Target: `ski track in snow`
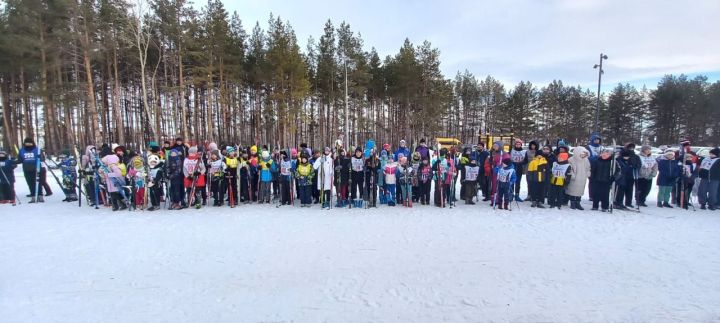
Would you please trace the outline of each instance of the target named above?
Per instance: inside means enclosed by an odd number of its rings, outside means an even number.
[[[511,212],[491,209],[487,204],[467,206],[461,202],[452,210],[426,206],[320,211],[318,206],[308,209],[264,205],[149,212],[113,212],[60,202],[63,194],[50,176],[55,194],[39,205],[0,206],[0,317],[2,322],[586,322],[720,322],[720,212],[643,208],[641,214],[618,211],[612,214],[587,211],[533,209],[525,202]],[[28,187],[22,180],[15,185],[24,202]],[[647,204],[654,205],[654,190]],[[586,197],[582,206],[590,207]]]

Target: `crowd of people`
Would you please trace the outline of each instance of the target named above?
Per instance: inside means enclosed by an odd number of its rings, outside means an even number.
[[[584,210],[582,198],[588,188],[592,211],[638,210],[646,204],[653,182],[658,186],[657,207],[671,208],[675,205],[684,208],[694,207],[691,196],[696,195],[700,209],[714,210],[718,207],[720,178],[719,148],[712,149],[707,157],[701,158],[691,151],[689,141],[682,142],[678,150],[667,149],[660,157],[652,156],[650,146],[642,146],[637,154],[633,142],[620,147],[604,147],[599,136],[593,135],[586,146],[570,147],[561,139],[554,146],[515,139],[507,152],[503,142],[495,142],[486,149],[485,144],[431,150],[423,138],[413,150],[402,139],[394,150],[388,143],[378,147],[372,139],[347,152],[339,141],[334,148],[312,149],[306,143],[293,148],[282,149],[265,146],[218,145],[212,142],[190,146],[181,138],[159,145],[152,143],[146,151],[131,151],[120,145],[87,146],[84,152],[61,160],[62,180],[50,171],[62,188],[66,202],[85,200],[91,207],[108,206],[115,210],[200,208],[211,203],[215,207],[255,203],[307,207],[318,204],[323,208],[371,208],[379,205],[411,207],[415,204],[453,207],[458,199],[471,206],[481,200],[496,208],[510,210],[513,203],[529,201],[531,207]],[[0,203],[16,203],[14,169],[20,164],[29,190],[30,203],[44,202],[44,197],[52,194],[47,178],[48,168],[43,155],[32,138],[27,138],[15,157],[0,149]],[[522,198],[520,194],[522,185],[527,185],[527,196]]]

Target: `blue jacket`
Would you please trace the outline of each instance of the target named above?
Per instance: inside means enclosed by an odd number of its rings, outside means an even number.
[[[410,150],[406,147],[400,147],[395,151],[394,155],[394,159],[396,162],[399,161],[398,157],[401,152],[405,157],[407,157],[408,159],[411,158]]]
[[[14,171],[15,167],[16,169],[16,164],[13,160],[7,159],[6,160],[0,161],[0,172],[5,175],[4,176],[0,175],[0,183],[5,184],[12,184],[15,182]]]
[[[665,158],[660,158],[658,161],[658,170],[659,174],[657,178],[657,185],[662,186],[671,186],[675,184],[677,180],[681,173],[682,168],[678,164],[677,160],[669,160]]]
[[[23,171],[35,171],[37,168],[37,163],[40,158],[40,153],[39,148],[35,147],[31,149],[26,149],[28,148],[24,147],[19,150],[18,159],[18,163],[22,163],[23,167]]]

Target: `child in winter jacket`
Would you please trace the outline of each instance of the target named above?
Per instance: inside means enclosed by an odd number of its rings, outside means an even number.
[[[688,209],[690,201],[690,196],[693,189],[694,184],[698,174],[698,169],[695,156],[690,154],[685,154],[685,161],[683,166],[681,170],[681,184],[682,190],[680,196],[677,198],[682,198],[680,205],[683,209]]]
[[[344,149],[338,149],[338,155],[335,160],[335,182],[338,198],[337,202],[336,207],[343,207],[348,205],[350,177],[351,173],[351,161],[349,156],[346,156]]]
[[[651,155],[651,147],[646,145],[641,147],[641,150],[639,156],[641,165],[639,171],[636,190],[637,202],[640,207],[647,207],[646,203],[646,199],[650,192],[653,178],[657,176],[658,170],[657,159]]]
[[[14,185],[15,181],[14,170],[16,168],[16,164],[13,160],[9,159],[8,153],[0,149],[0,204],[6,204],[6,203],[15,205],[16,198],[15,193]]]
[[[495,202],[494,200],[494,205],[501,209],[509,210],[509,204],[514,195],[514,186],[517,180],[516,170],[515,170],[511,158],[504,158],[501,163],[502,166],[496,167],[494,171],[496,175],[497,189]]]
[[[192,205],[199,209],[201,205],[202,200],[200,191],[204,189],[206,184],[205,174],[207,170],[198,153],[198,148],[194,146],[188,149],[188,157],[184,159],[183,166],[184,186],[185,188],[189,206]]]
[[[383,171],[384,175],[385,189],[386,199],[388,206],[395,206],[396,179],[398,166],[393,159],[393,155],[388,155],[386,164]]]
[[[317,176],[317,188],[319,192],[319,199],[324,209],[329,209],[331,205],[331,191],[333,183],[333,172],[334,168],[331,149],[329,147],[325,147],[322,155],[314,160],[313,167]]]
[[[571,179],[572,167],[569,162],[569,154],[565,152],[560,152],[557,156],[557,161],[553,163],[552,170],[552,176],[550,180],[550,186],[548,196],[549,201],[548,202],[551,208],[557,207],[559,210],[564,203],[565,197],[565,188]]]
[[[73,202],[78,200],[78,193],[76,189],[77,172],[76,167],[78,162],[73,158],[71,157],[66,159],[62,162],[60,166],[62,171],[62,189],[66,197],[63,201],[66,202]]]
[[[475,205],[473,200],[477,195],[477,183],[479,171],[479,167],[475,159],[470,159],[468,164],[464,166],[464,172],[465,176],[463,182],[462,182],[465,204]]]
[[[397,180],[397,184],[400,185],[400,193],[401,191],[403,205],[407,207],[412,207],[412,185],[413,179],[415,175],[412,166],[408,162],[408,158],[401,154],[400,161],[396,174]]]
[[[527,177],[529,186],[529,194],[532,200],[532,207],[544,208],[543,204],[545,199],[545,191],[546,183],[548,182],[547,177],[548,162],[546,158],[545,151],[538,151],[535,157],[528,165]]]
[[[293,190],[292,179],[292,175],[294,171],[293,167],[293,163],[292,159],[288,156],[286,151],[280,151],[280,164],[278,177],[279,184],[280,201],[281,205],[291,205],[294,199],[292,191]]]
[[[351,194],[351,198],[353,202],[353,206],[357,208],[363,207],[362,206],[364,192],[365,178],[365,167],[364,165],[365,161],[363,157],[363,152],[361,147],[357,147],[352,158],[350,160],[351,176],[350,181],[351,185],[350,190]]]
[[[718,157],[720,157],[720,148],[715,148],[709,151],[709,155],[702,160],[700,165],[699,174],[700,182],[698,190],[698,198],[701,209],[706,209],[715,210],[718,206],[718,202],[717,197],[720,184],[720,163],[718,162]]]
[[[620,153],[620,157],[615,160],[619,168],[620,173],[615,182],[616,186],[615,198],[613,207],[616,209],[623,210],[629,208],[633,208],[632,202],[633,198],[633,191],[640,167],[640,163],[632,148],[626,148]]]
[[[370,149],[369,151],[366,151],[365,159],[364,163],[365,167],[365,193],[364,191],[365,198],[369,204],[370,207],[376,207],[377,203],[377,194],[378,180],[380,160],[375,153],[374,149]]]
[[[134,207],[144,209],[145,202],[146,180],[147,172],[141,156],[135,156],[130,159],[129,166],[127,173],[128,182],[130,182],[132,188],[132,192]]]
[[[228,189],[227,181],[225,179],[225,172],[227,168],[226,164],[223,159],[222,159],[218,150],[213,150],[210,155],[208,172],[210,177],[211,191],[213,199],[213,206],[218,207],[224,205],[225,193]],[[236,196],[233,196],[232,202],[236,202]]]
[[[185,204],[184,197],[184,182],[183,169],[182,154],[181,150],[174,148],[170,150],[167,167],[170,184],[169,189],[171,193],[171,209],[178,210],[183,208]]]
[[[662,207],[673,208],[669,203],[673,186],[675,185],[681,172],[681,170],[675,159],[675,153],[672,151],[667,151],[663,154],[664,158],[658,160],[658,170],[659,174],[657,180],[657,184],[659,187],[657,202],[657,207]]]
[[[160,209],[160,202],[162,198],[163,192],[162,187],[162,183],[165,177],[164,172],[164,163],[159,155],[153,155],[148,155],[149,177],[147,185],[149,192],[150,201],[151,205],[148,209],[148,211],[154,211]]]
[[[308,158],[309,156],[306,151],[301,151],[300,154],[299,163],[295,172],[295,177],[298,183],[299,191],[299,195],[301,203],[301,207],[310,207],[312,203],[312,193],[313,177],[314,175],[313,170],[313,166],[309,162]]]
[[[270,157],[269,151],[263,150],[261,154],[262,159],[258,162],[258,167],[260,183],[260,188],[258,194],[258,203],[271,203],[271,185],[273,178],[272,173],[276,166],[274,162]]]
[[[420,194],[419,199],[421,205],[429,205],[430,193],[431,188],[432,172],[429,159],[426,158],[422,160],[417,172],[418,184],[419,188],[418,189]]]
[[[125,195],[124,188],[125,181],[118,165],[119,163],[119,159],[117,155],[111,154],[102,158],[102,164],[100,167],[105,179],[107,192],[109,193],[113,211],[122,210],[127,209],[129,203]]]

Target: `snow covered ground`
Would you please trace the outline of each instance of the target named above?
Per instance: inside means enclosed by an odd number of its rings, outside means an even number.
[[[411,209],[385,206],[371,210],[277,209],[271,205],[156,212],[113,212],[63,203],[61,191],[54,185],[56,192],[41,205],[0,206],[0,321],[5,322],[720,322],[720,212],[646,209],[640,214],[619,211],[614,214],[586,211],[530,209],[528,202],[510,212],[490,209],[487,205],[459,206],[453,210],[418,206]],[[22,181],[15,186],[23,197],[28,190]]]

